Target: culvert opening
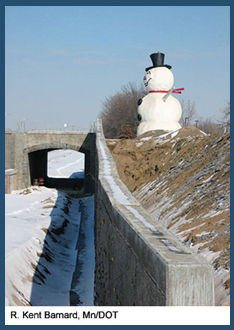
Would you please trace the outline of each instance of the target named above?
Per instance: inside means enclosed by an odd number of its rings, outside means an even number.
[[[85,163],[85,154],[80,152],[68,149],[69,150],[57,149],[44,149],[28,153],[29,160],[30,176],[31,185],[43,185],[49,188],[63,189],[80,190],[84,189]],[[59,162],[59,167],[55,169],[56,162]],[[67,164],[67,156],[71,160]],[[76,169],[74,173],[74,168]]]
[[[47,181],[49,185],[48,187],[69,188],[75,190],[79,190],[83,188],[84,184],[85,159],[85,154],[80,152],[67,149],[69,150],[52,150],[48,152],[47,157],[47,170],[48,176]],[[59,167],[56,167],[56,163],[60,163]],[[69,157],[69,163],[66,161]],[[76,170],[74,173],[74,167]]]

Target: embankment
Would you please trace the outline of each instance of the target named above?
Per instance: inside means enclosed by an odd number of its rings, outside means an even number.
[[[95,275],[96,301],[97,305],[119,305],[132,306],[136,305],[177,306],[203,306],[214,305],[214,293],[213,268],[202,258],[195,253],[148,213],[134,197],[120,179],[117,170],[115,163],[106,144],[100,122],[98,122],[97,128],[96,147],[97,145],[95,206],[96,212],[96,270]]]
[[[108,140],[107,142],[117,166],[120,177],[142,206],[151,214],[152,218],[179,238],[181,242],[203,257],[213,266],[215,283],[215,305],[230,305],[230,299],[230,134],[216,135],[207,135],[194,127],[185,127],[180,130],[171,134],[163,132],[149,132],[139,138],[131,140]]]

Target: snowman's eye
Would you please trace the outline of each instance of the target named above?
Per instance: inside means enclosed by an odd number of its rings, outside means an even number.
[[[143,100],[141,99],[139,99],[137,103],[138,106],[140,106]]]

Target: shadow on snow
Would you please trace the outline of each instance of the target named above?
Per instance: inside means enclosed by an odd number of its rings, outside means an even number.
[[[94,269],[94,201],[94,196],[85,196],[83,190],[84,184],[84,180],[79,178],[74,178],[74,172],[69,179],[54,179],[53,186],[57,185],[58,192],[58,196],[50,214],[51,220],[49,228],[42,229],[46,234],[44,241],[39,243],[43,245],[42,251],[35,251],[39,259],[35,269],[31,293],[30,302],[32,306],[64,306],[93,305]]]

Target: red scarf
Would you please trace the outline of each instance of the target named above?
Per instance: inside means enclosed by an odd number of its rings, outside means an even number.
[[[185,89],[183,88],[178,88],[180,89],[175,89],[171,92],[174,93],[181,94],[181,91]],[[167,93],[170,91],[151,91],[148,93]]]

